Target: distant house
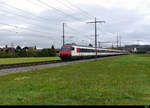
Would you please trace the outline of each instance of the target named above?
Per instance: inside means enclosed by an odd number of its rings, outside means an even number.
[[[41,52],[43,50],[41,49],[36,49],[35,53],[36,52]]]
[[[24,47],[23,49],[26,51],[36,51],[36,47]]]
[[[145,52],[150,51],[150,45],[127,45],[126,44],[125,49],[127,49],[131,52],[136,53],[147,53]]]
[[[5,54],[10,54],[14,55],[16,52],[15,48],[11,47],[4,47],[6,48],[2,48],[1,47],[0,52],[5,51],[7,53]]]

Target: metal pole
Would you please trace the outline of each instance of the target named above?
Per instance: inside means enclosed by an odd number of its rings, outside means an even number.
[[[65,35],[65,28],[64,30],[65,23],[63,23],[63,47],[65,43],[64,37],[65,39],[64,33]]]
[[[120,36],[120,48],[121,50],[121,46],[122,38],[120,34]]]
[[[113,41],[112,43],[112,50],[113,48]]]
[[[94,23],[95,25],[95,52],[96,56],[95,56],[97,59],[97,23],[105,23],[105,21],[97,21],[95,16],[95,21],[93,22],[86,22],[89,23]]]
[[[96,16],[95,18],[95,47],[96,57],[97,59],[97,25]]]
[[[119,41],[118,38],[119,34],[117,32],[117,50],[118,48],[119,44],[118,46]]]
[[[98,45],[100,49],[101,47],[101,43],[100,45],[101,42],[99,40]]]

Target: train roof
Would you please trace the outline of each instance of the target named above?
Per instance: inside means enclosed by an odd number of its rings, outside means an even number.
[[[85,48],[90,48],[95,49],[95,47],[89,46],[79,45],[67,44],[63,45],[66,46],[73,46]],[[98,48],[96,49],[103,50],[116,51],[125,51],[123,50],[119,50],[107,49],[102,48]]]

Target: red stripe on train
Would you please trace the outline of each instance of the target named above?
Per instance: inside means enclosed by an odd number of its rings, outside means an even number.
[[[65,47],[73,47],[71,46],[62,46]]]
[[[71,51],[60,51],[60,55],[71,55]]]
[[[79,53],[79,48],[77,48],[77,53]]]

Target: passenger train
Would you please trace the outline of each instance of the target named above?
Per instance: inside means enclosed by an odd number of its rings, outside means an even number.
[[[94,47],[85,46],[75,45],[66,45],[62,46],[62,47],[59,53],[60,53],[60,56],[63,61],[77,59],[90,58],[94,58],[96,55],[96,51]],[[129,54],[129,52],[122,50],[115,50],[109,49],[97,48],[97,57],[106,56],[122,55]]]

